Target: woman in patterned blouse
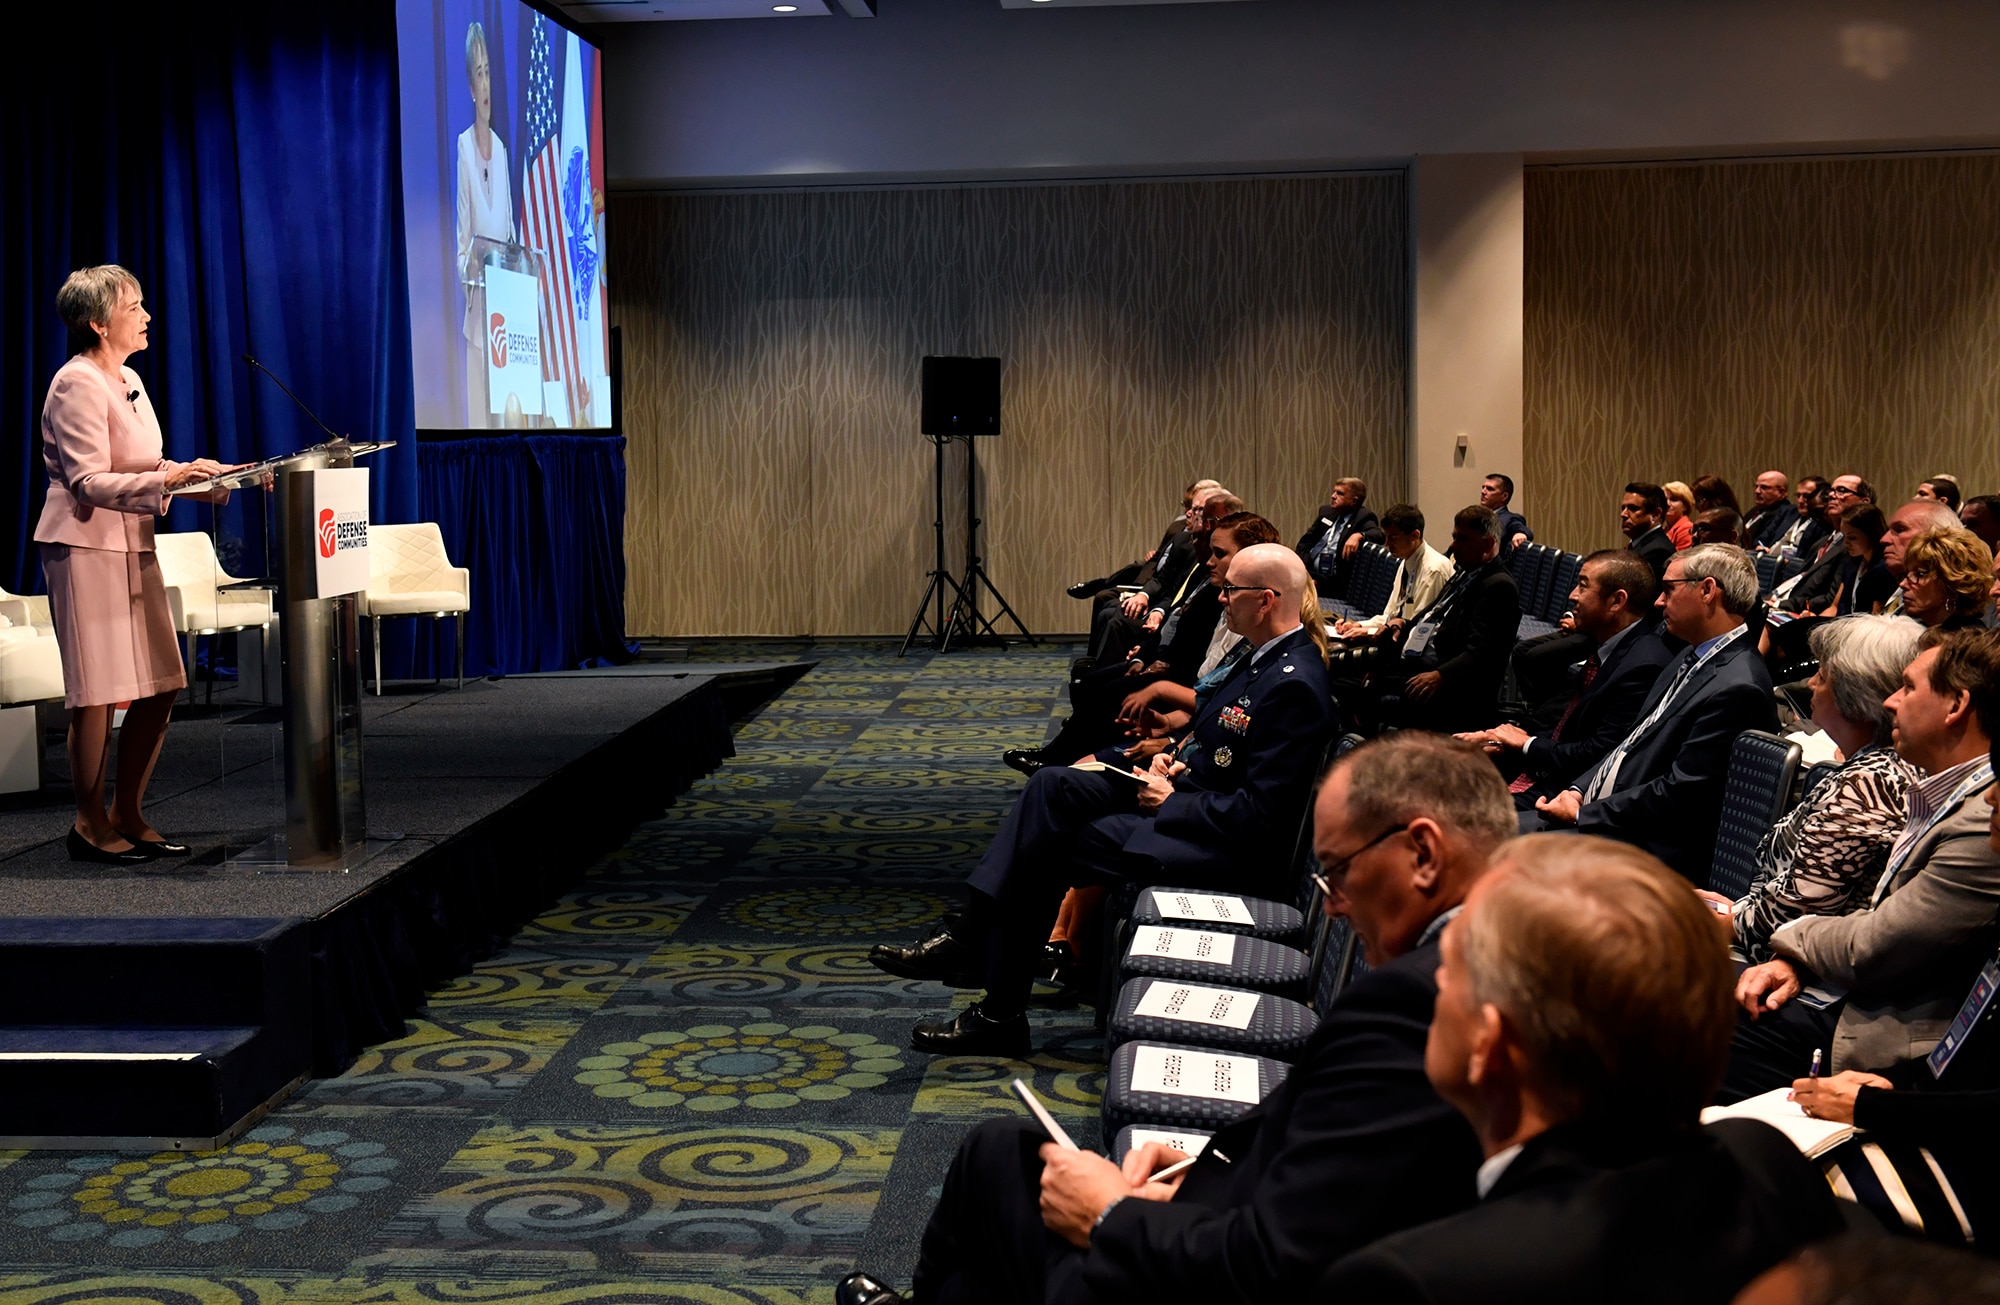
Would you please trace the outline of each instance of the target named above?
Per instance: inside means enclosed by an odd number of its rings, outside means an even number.
[[[1737,951],[1753,964],[1772,959],[1769,940],[1776,927],[1803,915],[1842,915],[1866,904],[1906,821],[1906,794],[1920,773],[1889,747],[1892,719],[1883,702],[1899,685],[1902,672],[1915,655],[1922,626],[1899,617],[1856,615],[1824,623],[1811,631],[1810,648],[1821,667],[1811,680],[1812,718],[1836,744],[1845,763],[1776,824],[1759,845],[1752,886],[1739,901],[1704,892],[1704,898],[1731,911],[1724,924]]]

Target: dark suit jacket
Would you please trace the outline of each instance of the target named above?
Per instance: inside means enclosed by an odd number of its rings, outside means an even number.
[[[1521,769],[1535,778],[1535,786],[1519,797],[1530,799],[1559,792],[1621,742],[1639,718],[1639,708],[1647,698],[1662,668],[1675,659],[1678,650],[1668,647],[1657,618],[1650,615],[1620,638],[1563,727],[1561,739],[1549,744],[1546,735],[1523,755]]]
[[[1676,551],[1672,541],[1662,527],[1655,526],[1629,542],[1628,548],[1639,556],[1653,571],[1657,580],[1662,576],[1666,565]]]
[[[1832,598],[1840,582],[1842,568],[1847,556],[1841,539],[1822,536],[1820,543],[1826,546],[1825,550],[1800,577],[1798,582],[1778,605],[1781,610],[1799,612],[1821,608]]]
[[[1154,558],[1152,574],[1141,583],[1151,606],[1159,607],[1170,603],[1186,578],[1199,561],[1195,537],[1187,532],[1184,525],[1177,531],[1169,530]]]
[[[1517,582],[1497,557],[1465,578],[1463,591],[1455,594],[1449,586],[1438,604],[1450,603],[1424,658],[1397,657],[1393,675],[1403,678],[1427,669],[1438,672],[1443,681],[1436,695],[1426,703],[1405,702],[1396,719],[1406,725],[1450,731],[1484,728],[1497,718],[1499,692],[1516,639],[1521,614]]]
[[[1826,1182],[1778,1130],[1754,1121],[1732,1120],[1640,1145],[1619,1133],[1603,1139],[1572,1123],[1531,1138],[1476,1209],[1389,1237],[1335,1265],[1314,1296],[1325,1301],[1439,1305],[1558,1305],[1563,1302],[1658,1302],[1662,1305],[1725,1305],[1748,1281],[1805,1245],[1840,1232],[1844,1225]]]
[[[1700,886],[1707,884],[1731,748],[1737,735],[1746,730],[1776,731],[1778,724],[1771,681],[1753,631],[1746,631],[1695,673],[1663,718],[1655,723],[1624,758],[1612,792],[1582,807],[1576,829],[1618,839],[1645,848]],[[1678,658],[1662,670],[1637,715],[1643,720],[1670,686],[1680,662]],[[1571,786],[1587,791],[1597,766],[1576,778]]]
[[[1242,892],[1289,897],[1295,888],[1288,858],[1322,756],[1337,724],[1324,665],[1303,628],[1276,641],[1262,659],[1245,659],[1183,732],[1193,743],[1180,751],[1188,769],[1154,817],[1127,840],[1125,849],[1200,881],[1210,870],[1254,877],[1258,884],[1243,883]]]
[[[1336,1259],[1387,1234],[1464,1209],[1472,1204],[1479,1150],[1471,1129],[1429,1086],[1422,1065],[1435,994],[1436,942],[1357,978],[1328,1009],[1289,1077],[1255,1109],[1217,1133],[1171,1203],[1125,1200],[1113,1209],[1093,1236],[1082,1276],[1094,1301],[1234,1305],[1295,1299]]]
[[[1330,505],[1321,505],[1314,520],[1294,547],[1315,578],[1317,591],[1321,597],[1344,597],[1351,568],[1344,557],[1330,580],[1314,569],[1311,556],[1334,523],[1334,514]],[[1385,537],[1376,514],[1372,509],[1363,505],[1353,510],[1335,542],[1337,549],[1344,549],[1348,538],[1358,534],[1367,542],[1382,543]]]
[[[1743,530],[1743,546],[1750,549],[1767,549],[1776,543],[1799,519],[1795,505],[1789,501],[1783,501],[1753,513],[1745,519]]]
[[[1514,549],[1513,539],[1516,534],[1525,534],[1529,543],[1534,541],[1534,533],[1524,517],[1510,509],[1502,509],[1497,514],[1501,541],[1500,556],[1504,559],[1510,557]]]

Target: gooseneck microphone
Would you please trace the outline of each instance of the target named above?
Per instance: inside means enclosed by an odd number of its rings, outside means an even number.
[[[334,441],[342,441],[347,438],[334,431],[309,407],[301,400],[267,367],[246,351],[242,356],[247,365],[269,377],[287,397]]]

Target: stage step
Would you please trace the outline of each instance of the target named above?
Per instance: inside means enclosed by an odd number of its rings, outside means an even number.
[[[270,918],[50,919],[0,918],[0,991],[7,992],[7,1025],[0,1028],[0,1147],[29,1146],[196,1149],[220,1144],[300,1083],[309,1070],[311,1017],[307,932],[302,921]]]
[[[0,1139],[0,1147],[37,1147],[207,1150],[225,1143],[304,1078],[303,1064],[274,1084],[268,1035],[258,1027],[110,1028],[43,1026],[0,1026]]]

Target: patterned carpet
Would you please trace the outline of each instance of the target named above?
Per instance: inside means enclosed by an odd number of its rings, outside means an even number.
[[[979,1117],[1018,1110],[1005,1084],[1027,1072],[1079,1141],[1095,1142],[1103,1047],[1086,1010],[1041,1008],[1035,1060],[933,1059],[907,1049],[908,1025],[953,1003],[948,989],[882,975],[864,960],[870,943],[920,937],[960,898],[956,889],[1022,783],[997,761],[1002,748],[1040,743],[1058,715],[1068,648],[895,658],[893,644],[700,647],[696,659],[813,658],[819,666],[737,728],[738,754],[592,870],[587,880],[471,974],[432,995],[403,1039],[371,1049],[341,1078],[316,1083],[222,1153],[158,1155],[0,1152],[0,1297],[12,1305],[262,1302],[697,1302],[704,1305],[830,1301],[832,1284],[858,1264],[907,1284],[920,1232],[958,1137]]]

